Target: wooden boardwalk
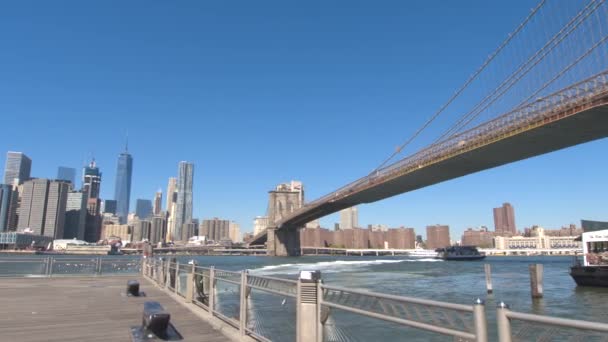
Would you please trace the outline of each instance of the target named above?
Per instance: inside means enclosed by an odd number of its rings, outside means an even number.
[[[0,279],[0,341],[60,341],[64,342],[105,341],[131,341],[130,327],[141,325],[143,302],[152,300],[160,302],[171,315],[171,322],[186,341],[207,341],[211,342],[230,341],[230,339],[184,307],[140,276],[130,277],[119,277],[80,278],[36,278]],[[126,284],[128,279],[137,279],[140,283],[140,291],[145,292],[146,297],[126,297]]]

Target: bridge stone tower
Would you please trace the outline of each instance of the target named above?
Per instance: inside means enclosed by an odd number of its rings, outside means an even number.
[[[304,190],[301,182],[295,181],[291,181],[291,183],[286,183],[278,185],[274,190],[269,191],[269,199],[267,212],[269,225],[267,232],[267,241],[268,255],[277,256],[296,256],[300,254],[300,245],[298,227],[283,227],[279,230],[276,223],[301,207],[304,202]]]

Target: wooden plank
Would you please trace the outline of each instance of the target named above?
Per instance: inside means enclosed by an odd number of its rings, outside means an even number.
[[[171,314],[171,322],[183,337],[185,341],[230,341],[230,339],[158,289],[140,277],[100,277],[96,278],[38,278],[0,279],[0,298],[3,314],[0,318],[0,330],[2,334],[2,340],[27,342],[34,341],[131,341],[130,327],[140,325],[142,318],[143,302],[152,300],[160,302]],[[129,279],[138,279],[141,285],[141,291],[147,293],[145,297],[126,297],[126,284]]]

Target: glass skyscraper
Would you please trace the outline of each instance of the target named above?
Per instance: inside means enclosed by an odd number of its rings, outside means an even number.
[[[57,180],[69,181],[71,184],[71,188],[76,188],[75,183],[76,173],[76,169],[67,167],[60,166],[58,169],[57,176]]]
[[[21,184],[26,181],[30,179],[30,175],[32,160],[24,154],[20,152],[14,152],[8,151],[5,166],[4,180],[4,184],[13,185],[14,180],[18,178],[18,183]]]
[[[179,163],[178,172],[176,192],[177,196],[174,225],[174,239],[181,239],[182,233],[183,225],[192,221],[193,207],[193,182],[194,164],[183,161]]]
[[[137,199],[136,204],[136,214],[140,219],[144,220],[152,216],[152,204],[151,200],[143,199]]]
[[[132,157],[128,152],[126,147],[125,151],[119,155],[117,165],[115,189],[116,210],[116,214],[119,218],[121,224],[126,224],[129,211],[132,172],[132,167],[133,161]]]

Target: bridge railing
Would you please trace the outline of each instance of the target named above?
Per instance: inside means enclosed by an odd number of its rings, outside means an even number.
[[[562,118],[575,113],[587,105],[594,105],[594,101],[608,95],[608,71],[605,71],[554,93],[525,104],[496,118],[471,129],[435,143],[392,164],[378,170],[371,174],[356,180],[334,191],[311,202],[306,203],[303,207],[295,211],[291,216],[296,216],[301,212],[305,212],[323,203],[332,201],[346,197],[355,192],[363,190],[376,184],[451,157],[518,133]]]
[[[498,342],[526,341],[606,341],[608,333],[608,324],[604,323],[586,321],[553,317],[511,311],[505,303],[499,303],[497,310]]]

